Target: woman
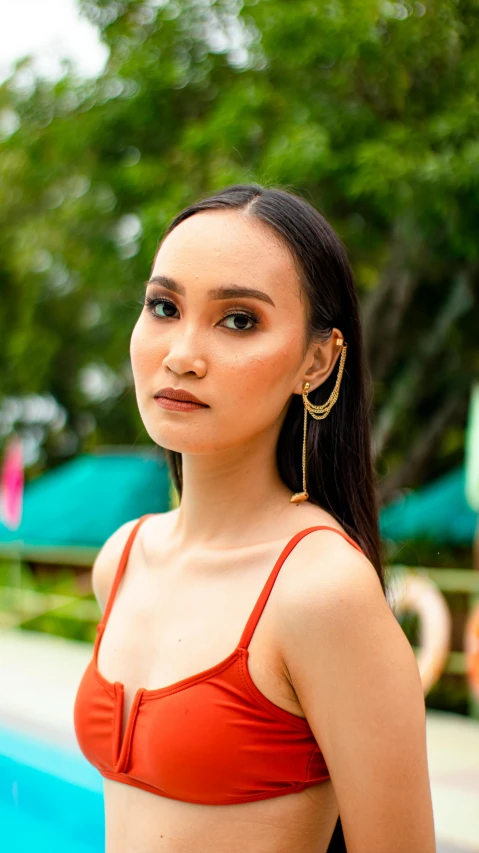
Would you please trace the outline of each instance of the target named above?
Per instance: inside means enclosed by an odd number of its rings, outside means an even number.
[[[381,560],[357,297],[345,250],[332,228],[310,204],[290,192],[253,185],[231,186],[181,212],[171,223],[156,253],[143,307],[131,339],[131,358],[139,412],[152,441],[165,449],[181,502],[168,513],[144,516],[121,526],[101,548],[92,573],[94,592],[103,610],[92,659],[80,685],[75,706],[75,727],[82,751],[104,776],[107,853],[300,853],[348,850],[352,853],[434,853],[435,841],[426,752],[424,695],[413,651],[387,602]]]

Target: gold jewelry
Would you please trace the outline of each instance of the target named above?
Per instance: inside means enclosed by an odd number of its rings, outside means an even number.
[[[346,355],[347,344],[341,339],[337,339],[336,344],[342,348],[337,378],[334,388],[329,398],[326,403],[319,405],[312,404],[308,399],[308,392],[310,387],[310,383],[306,381],[303,386],[303,390],[302,395],[304,406],[303,437],[302,458],[302,469],[303,491],[296,493],[290,498],[290,502],[295,503],[299,503],[308,499],[309,495],[306,489],[306,446],[307,424],[307,414],[310,413],[313,418],[318,420],[326,418],[338,398],[340,385],[342,377]]]

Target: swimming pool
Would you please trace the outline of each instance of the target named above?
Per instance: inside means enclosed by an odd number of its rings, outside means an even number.
[[[102,777],[82,756],[21,733],[0,726],[0,847],[11,853],[104,853],[104,810]]]

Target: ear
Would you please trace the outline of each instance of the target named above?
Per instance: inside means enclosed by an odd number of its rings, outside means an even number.
[[[338,328],[333,328],[330,338],[326,341],[318,343],[317,341],[312,343],[305,358],[297,385],[293,388],[293,393],[302,394],[304,382],[308,381],[310,384],[309,393],[324,383],[331,373],[341,355],[342,349],[338,344],[344,342],[344,337]]]

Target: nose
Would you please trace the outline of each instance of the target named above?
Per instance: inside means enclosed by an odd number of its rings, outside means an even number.
[[[204,376],[206,372],[206,360],[199,352],[198,342],[192,330],[188,331],[184,329],[179,330],[171,337],[168,351],[163,360],[163,366],[169,371],[179,375],[191,372],[200,377]]]

